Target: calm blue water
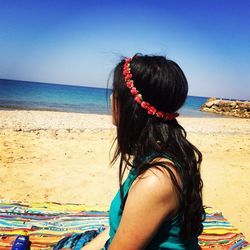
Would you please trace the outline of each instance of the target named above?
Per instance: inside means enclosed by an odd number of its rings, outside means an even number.
[[[6,80],[0,79],[0,109],[21,109],[44,110],[87,113],[102,114],[110,114],[109,108],[107,104],[107,99],[109,96],[106,89],[101,88],[97,88],[76,86],[53,84],[30,82],[22,81]],[[202,112],[199,111],[199,107],[208,99],[205,97],[201,97],[189,96],[184,106],[180,111],[181,115],[190,116],[210,117],[215,115]]]

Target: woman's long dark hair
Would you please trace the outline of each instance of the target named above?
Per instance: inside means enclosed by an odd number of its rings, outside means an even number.
[[[180,208],[179,212],[181,217],[182,235],[185,240],[199,234],[201,230],[201,223],[203,219],[202,190],[203,185],[200,174],[200,164],[202,160],[202,155],[200,151],[186,139],[186,133],[184,129],[176,120],[166,120],[150,115],[135,102],[133,97],[126,85],[123,74],[123,67],[125,60],[124,59],[114,68],[113,91],[114,101],[116,106],[117,128],[117,147],[112,162],[115,162],[120,156],[119,173],[119,180],[121,191],[121,196],[124,207],[125,200],[122,188],[122,180],[126,167],[136,167],[139,176],[149,168],[155,166],[161,166],[165,168],[170,175],[172,181],[180,200]],[[188,86],[186,78],[182,70],[176,63],[161,56],[145,56],[138,54],[132,58],[131,71],[134,84],[144,99],[159,110],[168,113],[176,112],[184,103],[187,96]],[[169,163],[162,161],[155,162],[142,160],[154,153],[161,155],[167,154],[174,164],[170,167]],[[170,168],[174,167],[181,177],[182,185],[179,185],[174,174]]]

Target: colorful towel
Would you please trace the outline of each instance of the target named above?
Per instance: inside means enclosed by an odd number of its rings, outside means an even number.
[[[17,235],[29,235],[31,243],[31,249],[52,249],[57,242],[64,237],[74,233],[85,232],[89,230],[96,229],[103,225],[104,226],[108,225],[108,218],[107,207],[91,207],[83,205],[50,203],[31,203],[33,204],[24,203],[0,201],[0,250],[5,249],[10,249],[13,242]],[[229,249],[233,250],[240,249],[250,249],[250,245],[246,240],[243,235],[224,218],[221,213],[215,211],[210,208],[206,208],[207,217],[204,223],[204,229],[203,233],[199,238],[200,245],[204,250],[209,249]]]

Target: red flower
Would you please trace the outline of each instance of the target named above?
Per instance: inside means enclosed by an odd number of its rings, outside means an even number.
[[[137,89],[134,87],[132,87],[130,91],[132,95],[137,95],[138,93]]]
[[[132,88],[134,87],[133,80],[132,82],[131,80],[127,82],[127,87],[131,89]]]
[[[131,80],[132,76],[132,74],[127,74],[126,73],[125,78],[126,81]]]
[[[147,108],[148,114],[153,115],[157,112],[156,111],[155,107],[151,106],[150,106]]]
[[[141,99],[140,95],[136,95],[134,99],[138,104],[141,104],[142,103],[142,99]]]
[[[126,58],[125,61],[127,63],[131,62],[132,60],[132,58]]]
[[[156,111],[156,116],[160,118],[164,118],[165,114],[164,112],[158,111],[157,113]]]
[[[129,71],[126,69],[123,70],[123,74],[125,77],[128,73],[129,75]]]
[[[141,107],[145,109],[146,109],[151,105],[147,102],[143,102],[145,101],[141,102]]]

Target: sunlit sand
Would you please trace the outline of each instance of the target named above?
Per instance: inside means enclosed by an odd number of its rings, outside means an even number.
[[[50,201],[66,203],[79,203],[83,204],[108,206],[118,187],[118,170],[116,166],[109,167],[110,153],[110,148],[115,136],[115,128],[111,125],[111,116],[41,111],[0,111],[0,156],[1,172],[0,176],[1,186],[0,199],[24,201]],[[202,174],[204,185],[204,204],[222,211],[225,217],[250,239],[249,219],[250,215],[249,202],[250,184],[249,180],[250,172],[249,162],[250,148],[250,120],[233,118],[195,118],[179,117],[179,122],[186,128],[189,140],[203,152]]]

